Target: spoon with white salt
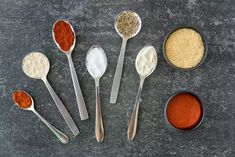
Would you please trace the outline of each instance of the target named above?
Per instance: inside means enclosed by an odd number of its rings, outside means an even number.
[[[79,134],[79,131],[75,123],[67,110],[60,99],[57,95],[54,90],[51,86],[47,79],[47,75],[49,71],[50,67],[50,64],[48,59],[43,53],[39,52],[31,52],[24,57],[22,61],[22,67],[25,74],[30,77],[36,79],[40,79],[43,81],[47,88],[54,101],[68,126],[75,136]]]
[[[155,70],[157,63],[157,54],[153,46],[149,45],[148,45],[141,49],[136,58],[135,65],[137,71],[140,77],[140,82],[138,91],[135,103],[133,112],[132,113],[128,128],[127,136],[129,140],[133,140],[135,136],[137,128],[137,126],[139,107],[142,89],[144,82],[145,78],[146,78]]]
[[[87,69],[90,74],[95,80],[96,101],[96,117],[95,130],[96,138],[98,142],[102,142],[104,138],[104,129],[102,119],[101,109],[100,104],[100,98],[99,85],[99,81],[102,76],[105,72],[107,67],[107,59],[104,51],[101,47],[97,45],[93,45],[88,51],[86,58],[86,65]]]
[[[118,14],[115,19],[115,27],[116,31],[122,38],[122,44],[115,73],[113,80],[112,88],[111,90],[110,103],[115,104],[117,100],[119,90],[121,79],[123,66],[125,54],[126,45],[128,40],[131,38],[132,38],[138,34],[141,28],[141,19],[138,14],[132,11],[128,10],[127,10]]]

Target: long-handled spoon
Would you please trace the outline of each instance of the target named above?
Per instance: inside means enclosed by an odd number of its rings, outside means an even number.
[[[54,90],[51,86],[47,79],[47,75],[49,71],[50,67],[50,64],[48,59],[43,53],[37,52],[32,52],[27,55],[24,58],[22,62],[22,67],[25,74],[31,78],[40,79],[43,81],[46,86],[56,105],[68,126],[75,136],[79,134],[79,131],[75,123],[67,110],[60,99],[57,95]],[[33,70],[40,70],[40,74],[39,72],[36,76],[35,73],[37,73]],[[33,60],[35,59],[32,57],[37,57],[37,60]],[[40,60],[39,58],[40,56]]]
[[[142,89],[144,82],[145,78],[149,76],[154,70],[156,68],[157,62],[157,55],[155,50],[153,46],[148,45],[141,49],[142,50],[138,53],[135,64],[136,68],[136,69],[140,77],[140,82],[138,91],[135,103],[133,112],[132,113],[128,128],[127,136],[129,140],[133,140],[135,136],[137,128],[138,114],[140,101]]]
[[[39,119],[41,119],[44,123],[56,136],[63,144],[65,144],[69,142],[69,138],[63,133],[59,130],[53,126],[47,121],[36,111],[34,106],[34,102],[32,98],[29,94],[24,91],[16,90],[18,91],[14,91],[12,95],[13,100],[18,107],[24,110],[26,110],[31,111],[37,115]],[[27,108],[22,107],[22,106],[18,101],[17,103],[17,98],[14,96],[18,94],[18,93],[21,94],[25,94],[23,95],[28,96],[27,98],[31,100],[30,104],[28,104]]]
[[[81,120],[85,120],[89,118],[85,103],[83,97],[76,73],[72,59],[72,55],[71,57],[72,51],[73,51],[75,46],[76,38],[74,30],[72,26],[68,21],[64,20],[58,20],[53,24],[52,34],[54,41],[55,42],[57,46],[60,50],[61,51],[66,54],[69,62],[69,65],[72,79],[75,92],[77,104],[78,104],[78,107]],[[58,42],[56,41],[54,29],[57,23],[61,22],[61,21],[65,23],[70,26],[70,28],[73,33],[74,38],[73,43],[68,51],[64,51],[60,46]]]
[[[132,11],[126,10],[128,11],[124,11],[118,14],[115,19],[115,28],[117,32],[122,38],[122,44],[120,54],[119,56],[117,65],[113,81],[111,92],[110,103],[115,104],[117,100],[119,90],[121,79],[123,66],[124,60],[125,52],[127,41],[128,39],[132,38],[137,35],[141,28],[141,20],[138,14]],[[124,14],[130,12],[135,16],[137,17],[139,25],[138,26],[138,30],[137,28],[135,32],[133,32],[127,36],[124,35],[123,32],[119,32],[121,31],[117,28],[118,22],[118,18]],[[125,29],[129,29],[131,28],[127,28]]]
[[[101,112],[100,101],[99,82],[99,81],[102,76],[105,72],[107,67],[107,59],[104,51],[101,47],[97,45],[93,45],[88,51],[86,58],[86,65],[87,69],[90,74],[95,80],[96,102],[96,117],[95,130],[96,138],[98,142],[102,142],[104,138],[104,131]]]

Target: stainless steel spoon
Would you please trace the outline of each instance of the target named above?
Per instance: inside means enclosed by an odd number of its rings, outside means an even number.
[[[115,28],[117,32],[122,38],[122,44],[120,54],[119,56],[117,65],[113,81],[112,88],[111,92],[110,103],[115,104],[117,100],[119,90],[121,79],[123,66],[124,60],[125,52],[127,41],[128,39],[132,38],[138,34],[141,28],[141,20],[138,14],[132,11],[128,10],[127,10],[118,14],[115,19]],[[117,20],[119,16],[127,12],[132,12],[138,18],[139,22],[139,26],[136,32],[127,37],[122,34],[121,33],[117,28]]]
[[[75,92],[77,104],[78,104],[78,107],[81,120],[84,120],[89,119],[88,113],[86,107],[83,96],[81,90],[78,80],[77,76],[72,59],[72,55],[71,57],[72,52],[74,49],[76,40],[76,36],[74,30],[72,26],[68,21],[60,19],[55,22],[52,29],[52,33],[53,39],[55,43],[59,49],[61,51],[66,54],[68,59],[71,75]],[[53,32],[56,23],[60,21],[63,21],[67,23],[70,27],[72,31],[74,34],[74,40],[73,44],[69,50],[67,51],[62,50],[59,44],[56,42],[55,37],[54,30]]]
[[[23,92],[29,96],[31,100],[31,104],[30,107],[26,108],[22,108],[20,105],[15,102],[16,105],[20,108],[24,110],[26,110],[31,111],[37,115],[39,119],[41,119],[44,123],[56,136],[63,144],[67,144],[69,142],[69,138],[63,133],[59,130],[53,126],[47,121],[36,111],[34,106],[34,102],[32,98],[29,94],[24,91],[19,91],[22,92]]]
[[[96,117],[95,130],[96,138],[98,142],[102,142],[104,138],[104,130],[102,118],[100,103],[100,98],[99,85],[99,81],[102,76],[105,72],[107,67],[107,58],[104,51],[101,47],[97,45],[93,45],[88,51],[86,59],[86,65],[87,69],[90,74],[95,80],[96,102]],[[101,56],[101,59],[95,58],[94,55],[95,53],[99,53],[99,56]],[[94,61],[95,60],[97,61]]]
[[[64,119],[68,126],[75,136],[79,134],[79,131],[75,123],[67,110],[60,99],[57,95],[53,88],[51,86],[47,79],[47,75],[49,71],[50,67],[50,64],[48,59],[43,53],[39,52],[32,52],[25,56],[22,62],[22,67],[25,59],[26,60],[27,60],[27,56],[29,56],[34,53],[37,53],[41,55],[46,59],[48,64],[46,66],[48,67],[44,67],[45,69],[44,74],[39,77],[35,77],[33,76],[29,73],[23,68],[24,73],[28,76],[35,79],[41,79],[44,83],[48,90],[56,105]]]
[[[138,73],[140,77],[140,82],[138,92],[136,97],[136,101],[135,102],[134,107],[128,127],[127,136],[129,140],[133,140],[135,136],[137,128],[137,124],[138,118],[139,107],[141,95],[142,90],[145,78],[146,78],[155,70],[157,63],[157,55],[155,50],[153,46],[149,45],[148,45],[141,49],[141,50],[138,54],[136,58],[136,60],[135,65]],[[140,69],[138,66],[138,62],[141,61],[145,60],[145,62],[140,66],[143,66],[145,68],[150,61],[147,60],[149,59],[148,57],[144,58],[139,57],[143,54],[144,50],[145,52],[150,52],[150,49],[153,52],[151,52],[153,55],[153,61],[156,61],[151,64],[150,66],[151,68],[145,72],[144,70],[144,73],[139,72],[141,71],[143,72],[142,70],[138,70]],[[145,51],[147,48],[149,51]]]

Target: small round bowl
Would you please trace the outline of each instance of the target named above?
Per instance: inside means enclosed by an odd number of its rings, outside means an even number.
[[[174,29],[169,33],[167,35],[164,40],[162,50],[163,48],[162,52],[163,50],[163,55],[168,64],[173,67],[179,70],[186,71],[192,70],[198,68],[204,61],[207,55],[208,51],[208,44],[207,40],[205,36],[202,32],[195,28],[191,26],[179,26],[181,27],[177,27]],[[204,52],[203,56],[201,60],[195,67],[189,68],[184,68],[178,67],[171,63],[166,54],[165,50],[166,42],[169,36],[174,32],[180,29],[183,29],[181,28],[186,28],[191,29],[195,31],[201,35],[203,41],[204,47]]]
[[[193,93],[189,91],[179,91],[175,93],[169,97],[165,105],[164,111],[164,115],[166,123],[172,128],[178,131],[183,132],[189,132],[193,130],[194,130],[200,126],[204,119],[205,113],[205,108],[201,100],[198,96]],[[200,103],[202,110],[202,114],[200,118],[195,126],[189,129],[185,130],[174,127],[168,120],[167,115],[167,108],[170,101],[173,97],[179,94],[181,94],[184,93],[190,94],[196,97],[197,99]]]

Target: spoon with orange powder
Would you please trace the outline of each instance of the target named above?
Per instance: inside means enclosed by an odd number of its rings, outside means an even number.
[[[53,126],[48,122],[35,110],[34,106],[34,102],[32,98],[29,94],[24,91],[18,90],[17,90],[12,93],[12,98],[16,105],[20,108],[24,110],[32,111],[34,113],[40,118],[56,136],[63,144],[67,144],[69,142],[69,138],[63,133]]]
[[[76,38],[74,30],[72,26],[68,21],[64,20],[57,20],[54,24],[52,30],[52,35],[55,43],[60,50],[61,51],[66,54],[69,62],[69,65],[73,83],[74,88],[77,102],[81,120],[85,120],[89,118],[85,104],[83,97],[78,80],[77,76],[72,59],[72,55],[71,57],[72,51],[73,51],[75,46]]]

